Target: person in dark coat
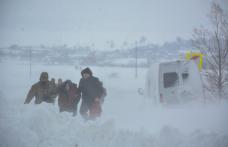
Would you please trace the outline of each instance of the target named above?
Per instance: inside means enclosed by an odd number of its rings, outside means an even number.
[[[79,90],[82,96],[82,101],[80,109],[80,113],[83,117],[83,118],[87,120],[90,119],[94,119],[100,116],[102,111],[101,105],[102,99],[101,101],[103,94],[104,96],[104,89],[102,84],[97,77],[94,77],[91,70],[88,67],[81,71],[82,78],[80,79],[79,86]]]
[[[69,112],[73,112],[73,116],[75,116],[77,113],[77,106],[80,99],[80,95],[78,90],[77,85],[69,80],[67,80],[61,84],[58,89],[59,96],[58,101],[59,108],[60,112],[66,111]]]
[[[39,82],[35,83],[30,89],[28,93],[25,101],[24,104],[26,104],[30,103],[30,102],[35,96],[35,104],[39,104],[43,102],[52,103],[54,103],[54,101],[57,96],[57,88],[53,84],[52,82],[48,80],[48,73],[46,72],[42,72],[40,76],[40,78]]]

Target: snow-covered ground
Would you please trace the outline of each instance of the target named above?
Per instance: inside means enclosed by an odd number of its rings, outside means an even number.
[[[140,67],[137,80],[135,77],[135,69],[129,68],[91,67],[95,76],[99,77],[107,89],[108,95],[103,106],[103,114],[101,118],[95,121],[84,122],[80,115],[73,117],[69,112],[59,113],[57,103],[53,105],[44,103],[37,105],[32,104],[26,105],[23,104],[26,95],[31,85],[39,80],[39,74],[43,71],[48,71],[50,77],[68,79],[78,83],[80,76],[80,69],[77,69],[73,66],[55,66],[35,64],[32,65],[32,77],[29,76],[29,63],[7,61],[0,64],[1,69],[0,76],[0,147],[73,147],[77,146],[82,147],[174,147],[228,147],[228,102],[222,102],[214,104],[209,103],[203,104],[185,104],[168,107],[154,106],[150,100],[138,95],[137,90],[144,87],[146,69]]]

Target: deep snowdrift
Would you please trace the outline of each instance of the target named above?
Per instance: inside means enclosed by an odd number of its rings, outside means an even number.
[[[139,76],[136,80],[134,77],[134,69],[128,68],[111,68],[91,67],[95,76],[97,76],[103,81],[108,93],[103,107],[104,111],[102,117],[95,121],[84,122],[80,116],[72,117],[71,113],[59,113],[57,104],[53,105],[44,103],[37,105],[32,104],[26,105],[23,104],[26,95],[31,85],[39,79],[39,75],[41,71],[49,71],[50,77],[70,79],[78,83],[80,76],[80,70],[76,70],[73,66],[59,66],[37,65],[32,65],[32,79],[29,78],[29,64],[12,62],[0,63],[1,69],[0,75],[1,79],[0,92],[0,146],[7,147],[50,147],[73,147],[77,145],[80,147],[115,147],[119,146],[124,147],[184,147],[228,147],[228,119],[227,115],[228,111],[228,105],[226,102],[213,104],[209,103],[205,104],[189,104],[177,105],[168,107],[154,106],[151,101],[137,94],[137,89],[144,86],[146,69],[139,69]],[[117,73],[115,77],[110,78],[111,73]]]

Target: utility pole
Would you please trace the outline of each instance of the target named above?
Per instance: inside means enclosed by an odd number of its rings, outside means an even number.
[[[31,67],[32,69],[31,65],[32,53],[31,47],[29,50],[29,69],[30,81],[31,79]]]
[[[137,42],[136,42],[135,55],[135,78],[139,77],[138,76],[138,49]]]

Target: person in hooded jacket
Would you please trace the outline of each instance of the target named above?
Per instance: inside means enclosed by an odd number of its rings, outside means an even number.
[[[88,67],[81,71],[81,74],[82,78],[80,79],[79,86],[79,92],[81,93],[82,97],[82,101],[80,109],[80,113],[83,117],[86,120],[91,119],[95,119],[101,115],[102,109],[101,107],[102,99],[104,95],[104,89],[102,84],[97,77],[94,77],[91,70]]]
[[[61,84],[58,89],[59,96],[58,100],[59,110],[61,112],[65,111],[69,112],[73,112],[73,116],[75,116],[77,113],[77,106],[80,99],[80,95],[78,90],[77,85],[69,80],[67,80]]]
[[[54,103],[54,101],[57,95],[57,90],[55,86],[48,80],[48,73],[46,72],[42,72],[40,76],[40,78],[39,82],[35,83],[30,89],[28,93],[25,101],[24,104],[26,104],[30,103],[30,102],[35,96],[35,104],[39,104],[43,102],[52,103]]]

